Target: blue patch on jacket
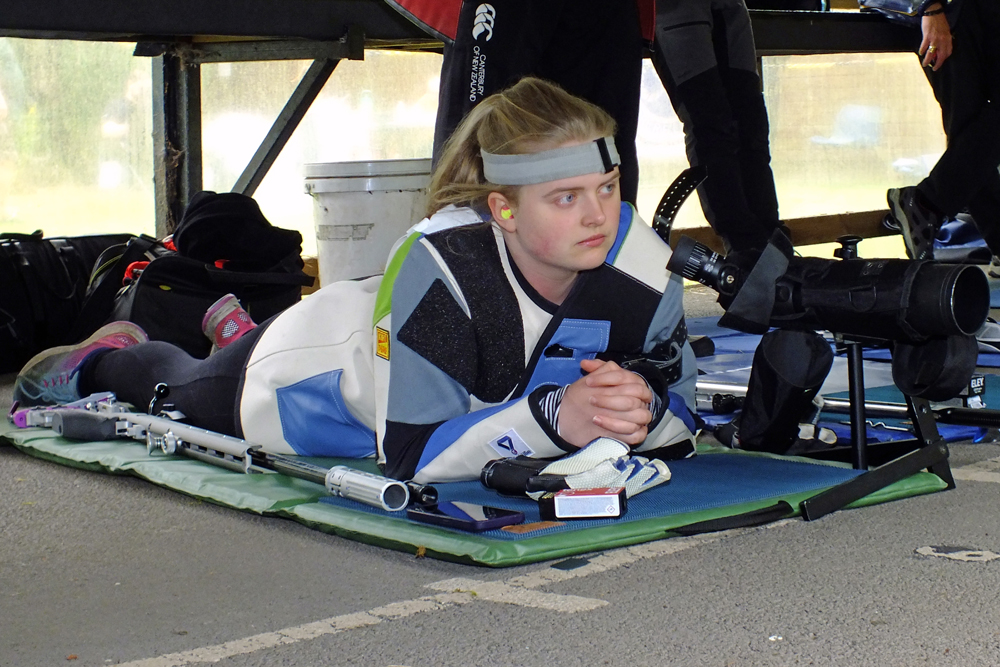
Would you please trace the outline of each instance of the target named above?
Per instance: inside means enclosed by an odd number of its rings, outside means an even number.
[[[693,434],[697,428],[693,417],[685,402],[681,396],[673,392],[668,392],[668,399],[669,397],[668,410],[676,417],[680,419]]]
[[[462,435],[478,423],[501,411],[509,409],[520,401],[510,401],[501,404],[477,410],[444,422],[436,428],[426,443],[416,468],[416,472],[420,471],[456,442]]]
[[[567,318],[563,320],[548,342],[547,346],[538,360],[524,394],[527,395],[541,384],[554,384],[566,386],[581,378],[583,374],[580,365],[581,360],[595,358],[597,354],[607,350],[610,337],[611,322],[604,320],[588,320]]]
[[[297,383],[277,390],[277,400],[284,439],[299,455],[362,458],[374,455],[376,447],[375,433],[351,414],[346,405],[340,390],[340,381],[344,370],[338,369],[308,378]]]

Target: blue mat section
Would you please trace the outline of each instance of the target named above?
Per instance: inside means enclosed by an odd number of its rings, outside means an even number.
[[[718,326],[718,317],[707,317],[687,319],[689,336],[708,336],[715,345],[715,356],[742,354],[749,354],[752,362],[752,355],[761,339],[760,335],[748,334]],[[717,360],[712,357],[699,358],[699,369],[706,373],[716,372],[720,370],[729,370],[737,366],[732,364],[744,364],[743,360]],[[986,368],[1000,368],[1000,351],[985,350],[981,346],[976,365]],[[891,352],[885,347],[864,348],[863,357],[866,360],[891,362]],[[991,280],[991,308],[1000,308],[1000,280]]]
[[[707,335],[715,343],[716,355],[698,358],[699,380],[746,385],[749,379],[754,352],[762,337],[719,327],[717,317],[688,319],[689,335]],[[867,426],[868,440],[872,442],[882,442],[913,437],[909,423],[903,420],[871,419],[872,425]],[[884,348],[866,348],[863,356],[867,362],[876,362],[866,369],[865,381],[892,382],[886,366],[878,362],[891,360],[889,351]],[[985,429],[969,426],[938,424],[940,435],[948,442],[979,439],[984,435]],[[866,387],[866,398],[870,401],[903,403],[904,398],[895,386],[881,384]],[[820,425],[835,432],[840,442],[850,442],[850,427],[847,415],[824,414]],[[1000,377],[987,375],[985,403],[992,408],[1000,407]],[[703,411],[700,416],[711,427],[731,421],[736,414],[719,415]],[[1000,352],[994,353],[980,353],[979,364],[985,367],[1000,367]],[[842,355],[835,360],[831,378],[841,374],[846,378],[845,359]],[[829,390],[829,382],[824,388],[824,395],[847,398],[847,393]]]
[[[911,438],[913,434],[908,422],[899,420],[881,419],[868,419],[872,424],[866,426],[867,442],[871,443],[886,442]],[[986,433],[986,429],[970,426],[937,424],[939,433],[946,442],[956,442],[969,440],[978,442]],[[842,415],[845,419],[834,421],[821,420],[820,425],[833,431],[836,435],[840,444],[850,444],[851,440],[850,425],[846,415]]]
[[[748,380],[749,370],[752,366],[754,352],[744,352],[742,353],[724,353],[698,359],[697,364],[699,370],[703,375],[728,374],[744,369],[747,371],[742,381]],[[737,377],[730,374],[730,378]],[[733,378],[730,382],[736,382]]]
[[[690,318],[686,318],[686,322],[688,329],[688,334],[692,336],[708,336],[714,340],[718,338],[733,335],[747,335],[732,329],[722,327],[718,325],[719,317],[713,315],[712,317]]]
[[[690,459],[668,462],[673,477],[670,482],[629,499],[627,514],[616,522],[630,522],[730,506],[827,488],[853,478],[862,472],[848,468],[734,452],[719,454],[700,454]],[[541,521],[537,503],[527,499],[507,497],[485,488],[478,482],[436,484],[440,501],[458,500],[525,512],[526,523]],[[570,521],[562,525],[521,535],[498,529],[481,533],[493,539],[513,541],[607,525],[608,519]],[[379,515],[399,517],[394,514],[335,497],[323,497],[320,502]]]
[[[978,355],[977,362],[977,366],[988,368],[1000,368],[1000,352],[987,352],[981,350]],[[885,348],[865,348],[863,354],[863,358],[867,360],[875,360],[889,362],[891,361],[891,354],[889,350]]]
[[[867,427],[869,441],[881,442],[911,437],[910,421],[880,418],[868,418],[882,427]],[[937,428],[943,439],[948,442],[966,440],[979,441],[988,432],[985,428],[973,426],[938,424]],[[866,401],[893,403],[901,403],[905,401],[903,394],[894,385],[865,389]],[[1000,404],[1000,376],[992,375],[985,375],[985,389],[983,398],[987,408],[996,409]],[[841,441],[850,442],[850,425],[841,423],[848,420],[848,415],[839,415],[825,414],[822,422],[824,426],[833,429]],[[848,398],[848,392],[831,393],[831,397]],[[905,431],[895,430],[904,427]]]

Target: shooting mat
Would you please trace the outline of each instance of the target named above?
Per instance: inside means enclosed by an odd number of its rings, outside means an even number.
[[[741,515],[786,501],[798,515],[799,502],[860,473],[845,466],[792,458],[702,448],[695,458],[671,463],[672,481],[630,499],[628,512],[622,519],[567,522],[518,533],[500,529],[477,534],[412,522],[402,513],[389,513],[352,501],[328,496],[321,485],[276,474],[245,475],[186,458],[148,455],[145,446],[134,441],[72,442],[41,428],[19,430],[7,423],[0,423],[0,442],[9,443],[32,456],[91,471],[133,475],[193,497],[250,512],[292,519],[317,530],[374,545],[436,558],[486,566],[505,567],[565,557],[671,537],[686,526],[710,520]],[[442,500],[462,500],[524,511],[527,525],[540,522],[537,504],[527,499],[503,497],[475,482],[436,485]],[[924,471],[861,499],[850,507],[859,507],[942,490],[946,484],[935,475]],[[375,472],[373,461],[312,459],[308,461],[323,465],[346,464]]]

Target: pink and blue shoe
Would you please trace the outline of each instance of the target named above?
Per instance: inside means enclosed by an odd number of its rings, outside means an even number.
[[[79,371],[84,361],[95,352],[108,349],[120,349],[149,341],[148,336],[140,327],[130,322],[123,321],[110,323],[102,327],[81,343],[56,347],[42,351],[29,360],[19,373],[15,381],[13,399],[21,407],[70,403],[81,398],[78,391]]]
[[[206,312],[203,318],[202,325],[203,332],[212,342],[211,355],[234,342],[257,325],[233,294],[227,294],[215,302]]]

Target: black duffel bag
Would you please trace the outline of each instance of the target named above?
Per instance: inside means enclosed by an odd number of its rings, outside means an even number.
[[[155,257],[144,267],[132,271],[135,277],[116,295],[111,320],[129,320],[143,328],[151,339],[173,343],[197,358],[208,357],[212,342],[202,333],[201,322],[208,308],[226,293],[233,293],[258,324],[301,300],[301,287],[313,285],[314,279],[303,272],[300,232],[271,226],[252,198],[236,193],[218,193],[203,191],[194,196],[171,239],[176,252],[155,251]]]
[[[31,234],[0,234],[0,372],[16,372],[37,352],[55,346],[76,342],[71,326],[77,318],[83,305],[92,268],[99,255],[109,247],[127,242],[133,234],[117,234],[45,238],[41,230]]]

